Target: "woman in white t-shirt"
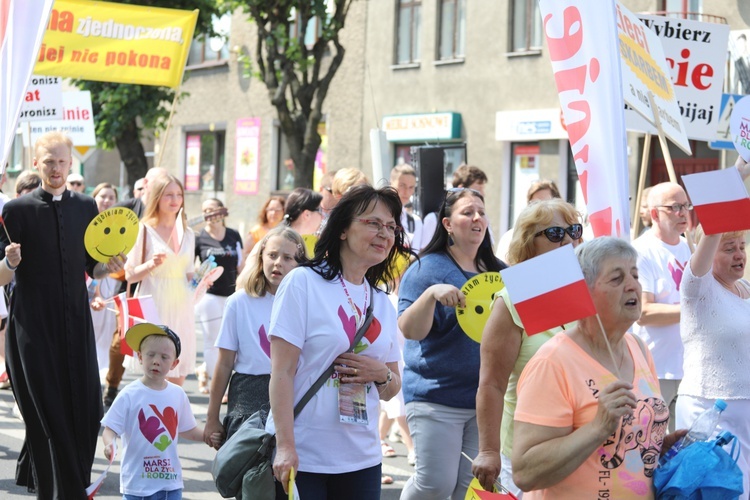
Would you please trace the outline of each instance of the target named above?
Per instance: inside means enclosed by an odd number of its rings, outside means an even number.
[[[394,188],[376,189],[370,186],[357,186],[346,192],[333,210],[315,248],[315,254],[311,262],[293,270],[279,287],[271,317],[271,373],[270,394],[272,413],[265,428],[275,434],[277,444],[273,467],[277,482],[277,498],[287,499],[286,491],[291,467],[296,470],[296,485],[301,498],[356,498],[360,500],[380,500],[382,455],[377,425],[379,400],[388,400],[399,391],[401,384],[398,363],[400,356],[396,335],[396,314],[386,295],[375,285],[392,282],[391,269],[398,252],[409,255],[400,222],[401,202]],[[335,364],[335,372],[310,400],[295,420],[292,408],[330,364]],[[374,318],[366,333],[349,354],[349,348],[371,304]]]
[[[300,235],[286,226],[279,226],[269,231],[261,240],[256,258],[247,264],[250,268],[247,280],[242,287],[227,299],[219,334],[215,344],[219,351],[218,358],[212,380],[204,436],[205,443],[213,447],[212,433],[221,433],[224,439],[228,439],[250,415],[269,406],[268,386],[270,378],[270,345],[267,333],[269,328],[272,304],[279,285],[284,277],[304,259],[304,243]],[[227,414],[222,424],[219,419],[221,400],[229,385]]]

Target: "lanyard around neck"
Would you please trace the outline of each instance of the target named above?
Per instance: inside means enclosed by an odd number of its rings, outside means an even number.
[[[364,304],[361,310],[358,310],[346,286],[345,281],[342,274],[340,272],[339,276],[339,280],[343,288],[349,304],[352,311],[356,319],[357,328],[359,328],[364,320],[365,315],[364,312],[367,308],[369,292],[367,285],[365,288]]]

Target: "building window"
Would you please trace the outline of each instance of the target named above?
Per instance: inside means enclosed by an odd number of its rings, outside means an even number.
[[[699,20],[701,16],[691,16],[688,14],[700,14],[702,11],[702,0],[661,0],[661,7],[663,11],[675,14],[679,14],[681,17],[686,19],[694,17]]]
[[[294,183],[295,165],[288,148],[287,139],[280,126],[275,123],[274,138],[276,142],[275,168],[276,172],[276,190],[281,191],[290,191],[294,189]],[[318,186],[320,178],[327,172],[327,159],[328,141],[325,121],[318,124],[318,132],[321,138],[321,144],[317,152],[314,162],[314,186]]]
[[[512,52],[536,51],[541,49],[542,45],[542,24],[537,0],[514,0],[511,2],[512,36]]]
[[[421,0],[398,0],[398,23],[396,64],[406,64],[419,62],[420,54],[421,14]]]
[[[225,130],[215,131],[199,131],[186,133],[185,168],[185,179],[184,183],[186,191],[220,192],[224,190],[223,185],[225,158]]]
[[[187,66],[192,66],[215,62],[227,61],[229,58],[229,42],[231,23],[231,14],[228,13],[220,17],[214,17],[212,24],[213,28],[217,35],[208,39],[203,35],[194,39],[191,45],[188,57]]]
[[[448,60],[462,58],[465,53],[465,26],[466,22],[465,15],[465,0],[442,0],[440,7],[440,27],[439,60]]]

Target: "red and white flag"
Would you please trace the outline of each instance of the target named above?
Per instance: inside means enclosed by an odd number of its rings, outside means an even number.
[[[126,298],[126,293],[124,292],[113,297],[118,313],[118,326],[121,340],[120,349],[122,354],[133,356],[134,354],[132,350],[127,344],[124,339],[128,329],[138,323],[146,322],[156,324],[161,324],[158,312],[152,297],[148,296],[131,298]]]
[[[750,229],[750,198],[737,168],[733,167],[725,169],[699,173],[681,176],[705,234],[713,234]]]
[[[615,2],[611,0],[584,1],[576,0],[540,0],[539,5],[561,107],[589,219],[595,236],[612,236],[629,238],[630,228],[628,189],[629,183],[624,106]]]
[[[524,329],[529,336],[583,318],[595,315],[596,310],[578,261],[571,244],[559,248],[500,271],[511,301],[516,309],[523,324]]]
[[[0,0],[0,175],[4,170],[16,132],[18,118],[46,28],[47,21],[53,5],[53,0]]]

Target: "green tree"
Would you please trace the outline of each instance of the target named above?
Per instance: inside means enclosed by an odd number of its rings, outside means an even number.
[[[117,148],[127,170],[129,183],[144,176],[148,167],[144,148],[141,142],[145,132],[164,130],[170,111],[170,105],[174,98],[176,90],[166,87],[125,84],[80,80],[75,82],[79,88],[90,91],[98,141],[104,149]],[[225,5],[219,0],[109,0],[117,3],[188,10],[200,9],[195,32],[199,38],[214,35],[212,24],[212,17],[222,15]]]
[[[240,8],[248,14],[257,27],[253,72],[267,87],[270,101],[276,110],[281,128],[286,137],[291,157],[295,166],[294,187],[312,187],[315,157],[322,140],[317,130],[323,116],[322,108],[331,83],[344,58],[345,50],[339,40],[339,33],[344,26],[348,11],[354,0],[231,0],[227,3],[233,8]],[[306,44],[308,30],[316,30],[312,45]],[[249,56],[240,57],[250,66]]]

